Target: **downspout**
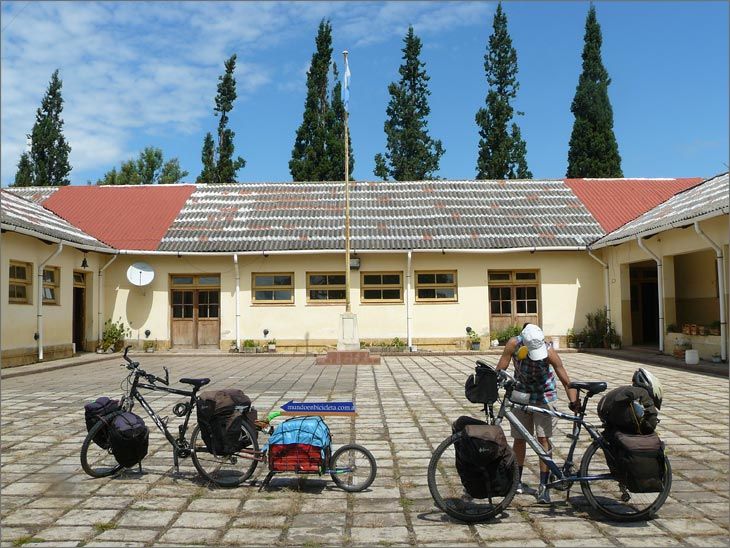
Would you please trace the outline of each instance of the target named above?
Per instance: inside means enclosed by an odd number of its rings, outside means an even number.
[[[103,305],[104,301],[103,292],[103,271],[117,259],[118,255],[113,255],[98,271],[98,326],[97,347],[101,346],[103,335]]]
[[[727,361],[727,324],[725,304],[725,287],[724,260],[722,248],[707,236],[702,230],[699,225],[699,221],[695,221],[694,226],[696,231],[714,250],[716,254],[716,259],[718,282],[718,289],[720,304],[720,318],[721,340],[721,360]]]
[[[593,254],[592,250],[588,249],[588,255],[594,259],[602,265],[604,269],[604,286],[605,302],[607,318],[610,323],[611,317],[610,297],[609,288],[609,267],[607,263],[603,261]],[[609,329],[609,325],[607,321],[607,330]]]
[[[43,336],[43,270],[45,265],[54,258],[60,254],[63,248],[63,243],[59,242],[56,250],[44,261],[38,266],[37,311],[37,340],[38,348],[37,352],[38,356],[38,362],[43,361],[44,357]]]
[[[407,344],[410,351],[413,351],[412,338],[412,319],[411,294],[411,278],[412,256],[412,250],[409,250],[407,254],[406,286],[406,303],[407,325]]]
[[[664,294],[663,271],[662,259],[656,255],[647,248],[644,244],[641,236],[637,235],[636,239],[637,239],[638,246],[654,259],[657,265],[658,296],[659,330],[659,351],[663,353],[664,351]]]
[[[240,307],[239,303],[240,281],[239,265],[238,260],[238,254],[233,255],[235,278],[235,346],[237,350],[239,350],[240,332],[239,330],[240,326]]]

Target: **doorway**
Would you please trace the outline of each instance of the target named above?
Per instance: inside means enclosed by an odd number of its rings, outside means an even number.
[[[72,342],[75,343],[76,352],[86,350],[85,324],[86,320],[86,273],[74,271],[73,276],[73,299]]]
[[[657,267],[655,263],[651,261],[639,263],[630,266],[630,286],[631,320],[632,338],[635,345],[658,345],[659,339],[659,313]]]
[[[220,275],[171,275],[171,343],[173,347],[182,348],[218,348],[220,344]]]

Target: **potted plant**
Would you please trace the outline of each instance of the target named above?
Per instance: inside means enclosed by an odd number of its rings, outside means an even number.
[[[715,363],[721,363],[722,360],[721,355],[720,353],[716,352],[712,354],[712,362]]]
[[[720,327],[721,325],[719,320],[717,320],[712,322],[709,326],[709,334],[712,335],[716,336],[721,334],[721,330]]]
[[[258,345],[254,341],[250,339],[246,339],[245,341],[244,339],[242,346],[241,351],[245,353],[255,353]]]
[[[472,330],[469,334],[469,338],[470,346],[471,350],[480,350],[480,344],[481,338],[476,331]]]
[[[276,339],[271,339],[267,341],[268,351],[271,352],[275,352],[276,350]]]
[[[145,340],[143,344],[143,348],[144,352],[151,353],[155,351],[156,349],[156,341],[149,340]]]
[[[566,336],[566,341],[569,349],[570,348],[576,348],[576,346],[575,333],[573,328],[569,328],[567,331]]]
[[[131,337],[131,330],[125,326],[120,317],[118,322],[113,322],[110,318],[105,322],[102,336],[102,340],[99,348],[102,353],[109,353],[121,350],[123,346],[125,337]]]
[[[668,325],[666,329],[667,333],[680,333],[683,331],[675,324],[673,323]]]
[[[679,340],[675,346],[673,350],[673,354],[676,358],[681,359],[685,359],[685,351],[693,348],[690,342],[685,340]]]
[[[400,340],[397,336],[390,341],[389,345],[391,350],[395,352],[401,352],[405,350],[406,345],[405,341]]]

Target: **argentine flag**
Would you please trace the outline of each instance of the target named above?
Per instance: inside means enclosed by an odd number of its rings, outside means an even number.
[[[348,60],[346,55],[345,59],[344,82],[342,90],[342,99],[344,103],[345,110],[349,113],[350,77],[351,73],[350,72]]]

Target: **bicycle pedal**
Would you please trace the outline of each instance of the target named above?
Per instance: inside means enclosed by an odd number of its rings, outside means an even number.
[[[566,434],[566,438],[573,440],[577,439],[577,436],[576,436],[572,434]]]

